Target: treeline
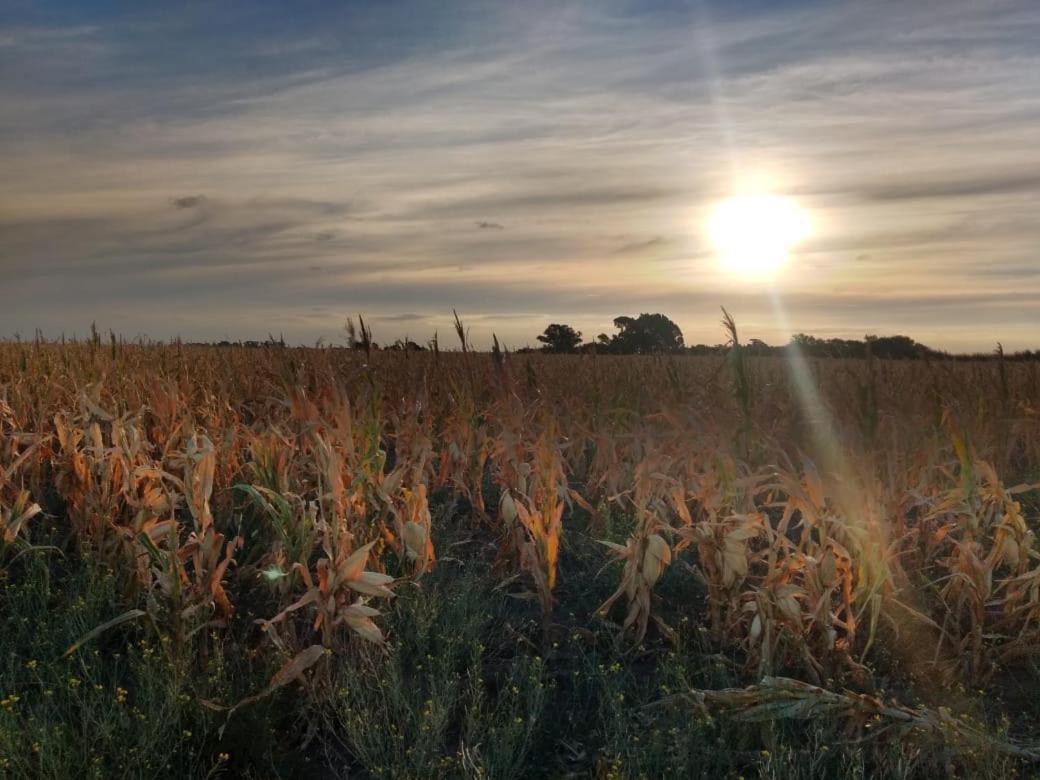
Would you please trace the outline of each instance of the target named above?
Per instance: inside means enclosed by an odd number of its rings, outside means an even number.
[[[637,317],[621,316],[613,321],[618,332],[612,336],[601,332],[593,341],[584,342],[581,332],[566,324],[552,323],[537,338],[543,352],[558,353],[655,354],[665,353],[703,355],[723,354],[730,349],[732,343],[686,345],[680,328],[665,315],[644,313]],[[1040,360],[1040,350],[1027,350],[1006,354],[999,343],[992,353],[955,354],[931,348],[905,335],[878,336],[867,334],[862,340],[835,338],[826,339],[798,332],[786,345],[771,345],[754,337],[741,344],[746,354],[758,356],[780,356],[794,349],[809,357],[826,358],[933,359],[975,360],[996,359],[1015,361]]]
[[[540,352],[561,354],[588,353],[611,354],[670,354],[715,355],[727,353],[733,343],[686,345],[681,329],[674,321],[661,313],[642,313],[635,317],[619,316],[613,320],[616,334],[599,333],[592,341],[585,341],[581,332],[566,324],[552,322],[536,339],[542,344],[540,348],[525,347],[515,350],[520,353]],[[862,339],[822,338],[798,332],[786,345],[771,345],[758,338],[744,339],[740,345],[746,354],[753,356],[782,356],[794,348],[807,357],[862,359],[868,358],[918,360],[924,359],[1032,361],[1040,361],[1040,350],[1025,350],[1007,353],[999,342],[993,351],[981,353],[952,353],[932,348],[904,335],[879,336],[868,334]],[[346,343],[341,345],[316,342],[315,347],[343,348],[370,352],[374,350],[419,352],[440,350],[437,334],[424,345],[407,338],[381,345],[373,340],[371,329],[360,316],[358,326],[348,317],[345,327]],[[269,334],[267,339],[207,342],[189,342],[188,345],[257,348],[287,348],[283,335],[276,338]],[[459,317],[455,313],[455,329],[465,352],[474,349]],[[100,348],[103,336],[92,322],[89,340]],[[109,330],[112,348],[125,342]],[[37,331],[35,341],[44,341],[42,332]],[[495,351],[500,349],[496,338]],[[182,343],[178,337],[173,343]]]

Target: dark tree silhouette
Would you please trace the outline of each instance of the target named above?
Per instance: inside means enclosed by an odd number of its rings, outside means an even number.
[[[883,336],[867,335],[862,341],[858,340],[834,338],[824,339],[802,333],[792,335],[790,347],[794,348],[811,357],[837,358],[865,358],[869,352],[874,358],[893,359],[918,359],[930,357],[937,357],[942,354],[904,335]]]
[[[543,351],[558,353],[573,353],[581,343],[582,334],[566,324],[553,323],[546,328],[543,334],[537,336],[537,340],[544,344]]]
[[[600,332],[590,343],[581,344],[581,334],[568,325],[553,323],[537,338],[543,345],[544,352],[568,352],[624,354],[679,353],[694,355],[717,355],[727,352],[726,344],[685,346],[683,334],[677,325],[665,315],[642,313],[638,317],[620,316],[612,321],[619,332],[612,336]],[[936,359],[1021,361],[1040,359],[1040,352],[1027,350],[1008,354],[999,349],[994,353],[956,355],[933,349],[905,335],[880,336],[869,334],[862,339],[823,338],[804,333],[795,333],[787,345],[773,346],[757,338],[748,339],[743,348],[748,355],[783,357],[793,351],[812,358],[929,360]]]
[[[427,348],[409,339],[398,339],[386,349],[393,351],[400,351],[415,352],[426,351]]]
[[[636,353],[641,354],[659,352],[671,352],[683,350],[684,342],[682,332],[676,324],[662,313],[644,313],[635,318],[624,316],[616,317],[613,324],[620,331],[609,341],[612,351],[623,353]]]

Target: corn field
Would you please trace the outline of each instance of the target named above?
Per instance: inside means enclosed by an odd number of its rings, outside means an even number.
[[[469,350],[412,353],[374,350],[218,347],[165,344],[9,342],[0,345],[0,562],[11,578],[29,554],[79,556],[113,574],[119,600],[106,620],[66,650],[72,658],[121,630],[149,635],[178,669],[219,653],[228,625],[248,606],[251,652],[278,658],[278,672],[245,700],[202,702],[226,722],[277,690],[319,690],[329,657],[351,657],[398,641],[387,621],[398,594],[415,589],[464,552],[440,540],[439,522],[461,523],[485,547],[499,589],[528,605],[539,627],[527,640],[548,660],[563,634],[593,634],[628,657],[670,652],[682,626],[692,624],[749,688],[734,695],[745,710],[774,701],[754,685],[785,678],[823,696],[881,695],[877,669],[897,666],[907,675],[907,696],[987,690],[1034,666],[1040,643],[1040,363],[817,360],[746,357],[730,320],[731,348],[726,357],[487,354]],[[576,610],[570,552],[582,538],[595,541],[597,582],[610,597]],[[714,696],[690,693],[701,708]]]

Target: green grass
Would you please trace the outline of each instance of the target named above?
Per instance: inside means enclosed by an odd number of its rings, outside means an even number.
[[[115,577],[95,567],[90,559],[67,560],[58,554],[23,555],[15,566],[8,567],[0,592],[0,776],[61,778],[84,777],[216,777],[230,768],[274,766],[274,744],[267,738],[284,728],[275,708],[264,702],[248,712],[220,737],[223,718],[199,702],[241,699],[270,673],[270,665],[250,659],[232,634],[210,645],[205,655],[198,652],[190,664],[173,664],[164,646],[145,625],[127,624],[103,635],[64,659],[65,650],[90,630],[116,614]]]
[[[146,641],[93,644],[66,660],[61,657],[66,647],[94,626],[111,617],[114,596],[111,577],[94,574],[88,564],[73,568],[47,566],[41,559],[23,558],[26,563],[16,580],[3,583],[3,614],[0,618],[0,674],[3,704],[0,708],[0,767],[11,776],[75,777],[145,776],[162,772],[175,762],[197,775],[206,761],[201,752],[207,733],[206,724],[193,716],[189,691],[166,664],[157,648]]]
[[[324,698],[330,715],[328,729],[342,746],[344,755],[377,777],[425,777],[454,772],[489,778],[514,778],[526,773],[527,760],[541,726],[548,693],[542,660],[534,655],[507,653],[500,640],[508,634],[508,627],[488,590],[489,582],[469,575],[425,579],[422,589],[403,595],[391,623],[394,640],[387,650],[367,645],[358,649],[357,657],[337,659],[333,665],[331,685]]]
[[[267,608],[261,589],[223,632],[193,645],[187,657],[174,662],[148,623],[130,622],[103,634],[66,659],[62,652],[94,627],[121,613],[114,577],[91,559],[49,550],[25,554],[5,568],[0,593],[0,777],[377,777],[392,778],[647,777],[819,778],[842,777],[1009,777],[1030,769],[992,755],[952,758],[941,745],[914,741],[847,744],[839,724],[823,721],[746,724],[703,712],[683,701],[661,701],[687,689],[739,686],[747,681],[730,657],[711,644],[696,612],[666,615],[677,631],[674,645],[652,638],[638,648],[620,642],[615,625],[594,611],[614,587],[617,572],[602,569],[602,554],[591,535],[571,532],[562,563],[555,624],[545,639],[536,603],[515,598],[516,587],[499,589],[489,540],[457,524],[436,541],[443,561],[418,583],[403,585],[382,622],[390,641],[384,649],[357,641],[345,652],[329,656],[313,668],[305,685],[296,683],[228,715],[203,703],[230,705],[262,690],[284,659],[263,639],[253,620]],[[689,573],[673,565],[658,584],[661,591],[683,594],[671,603],[700,603]],[[1036,674],[1017,683],[1036,686]]]

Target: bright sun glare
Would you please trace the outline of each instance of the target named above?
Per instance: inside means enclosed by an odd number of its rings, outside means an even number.
[[[772,279],[784,265],[793,246],[807,237],[810,231],[809,216],[790,198],[773,195],[735,196],[721,202],[715,207],[708,224],[709,235],[719,253],[722,264],[731,273],[759,279]]]

